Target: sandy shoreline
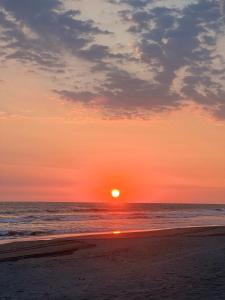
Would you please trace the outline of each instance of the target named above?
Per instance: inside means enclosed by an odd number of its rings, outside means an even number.
[[[182,228],[168,228],[164,229],[142,230],[115,231],[111,232],[75,234],[70,234],[49,236],[45,236],[33,239],[10,241],[0,244],[0,262],[9,261],[14,261],[22,259],[40,257],[55,255],[65,255],[73,253],[75,251],[91,247],[96,245],[88,243],[88,240],[110,239],[131,238],[150,238],[156,236],[160,237],[190,234],[192,233],[196,234],[200,232],[209,234],[209,230],[214,234],[221,232],[225,226],[193,226]]]
[[[221,299],[225,299],[225,227],[195,227],[180,229],[171,229],[155,231],[132,232],[113,234],[106,234],[64,238],[49,240],[19,242],[0,245],[0,299],[107,299]]]

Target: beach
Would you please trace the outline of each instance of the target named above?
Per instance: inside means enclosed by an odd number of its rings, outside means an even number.
[[[211,300],[225,298],[225,227],[199,227],[138,232],[117,232],[108,234],[60,238],[45,240],[9,243],[0,246],[0,299],[37,299],[76,299],[80,300],[97,299],[177,299],[181,300],[186,299]]]

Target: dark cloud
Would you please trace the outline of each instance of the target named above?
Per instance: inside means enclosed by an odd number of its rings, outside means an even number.
[[[64,99],[71,101],[80,102],[89,105],[101,105],[105,112],[107,111],[110,115],[116,117],[116,116],[123,118],[128,116],[146,117],[147,111],[158,112],[172,109],[178,107],[180,104],[176,94],[170,91],[160,88],[156,85],[146,80],[141,79],[133,75],[133,76],[126,71],[119,69],[107,69],[106,78],[102,84],[96,89],[96,92],[80,92],[64,90],[55,91]]]
[[[119,14],[122,21],[121,26],[125,25],[135,47],[135,53],[131,54],[120,53],[114,53],[115,46],[101,44],[96,37],[100,35],[107,35],[112,34],[100,27],[101,19],[97,25],[90,19],[85,19],[79,10],[65,10],[60,0],[40,0],[36,1],[24,0],[1,0],[0,5],[0,19],[2,48],[1,53],[5,59],[13,59],[34,64],[46,70],[62,73],[68,69],[62,58],[65,51],[71,55],[71,60],[75,57],[87,62],[94,78],[101,74],[101,81],[95,80],[95,86],[92,85],[91,90],[84,90],[84,87],[63,89],[58,88],[54,91],[65,99],[90,105],[94,103],[103,107],[112,115],[127,116],[135,115],[139,109],[150,111],[162,111],[175,108],[187,101],[194,101],[221,118],[224,114],[225,88],[225,65],[224,58],[217,52],[217,48],[219,36],[224,36],[224,10],[223,1],[215,0],[200,0],[176,7],[162,5],[167,1],[143,0],[101,0],[113,3],[120,9]],[[135,68],[144,68],[148,72],[141,78],[137,74],[128,72],[130,62],[137,64]],[[177,80],[180,84],[175,84]]]
[[[45,68],[58,68],[60,64],[59,59],[63,51],[69,52],[75,55],[80,53],[81,49],[88,46],[94,39],[95,36],[101,34],[109,34],[109,32],[102,30],[98,27],[90,20],[83,21],[78,18],[81,13],[77,10],[73,10],[65,11],[59,0],[42,0],[38,1],[22,0],[18,1],[14,0],[2,0],[0,4],[1,11],[0,26],[4,29],[3,34],[3,39],[5,43],[5,48],[12,52],[6,57],[16,59],[22,61],[27,61],[35,63]],[[107,53],[107,49],[103,50],[103,46],[97,47],[95,44],[89,51],[88,60],[93,53],[93,61],[99,55]]]
[[[136,36],[138,50],[142,61],[148,65],[150,70],[154,71],[156,84],[166,93],[173,88],[173,82],[176,78],[178,71],[185,67],[187,75],[184,76],[181,89],[180,100],[184,99],[188,99],[204,105],[210,105],[211,110],[217,109],[218,105],[225,102],[225,83],[223,75],[224,69],[217,69],[214,62],[216,58],[220,61],[221,65],[225,66],[223,58],[216,53],[216,47],[219,34],[224,33],[224,23],[222,20],[224,16],[221,16],[221,6],[219,1],[205,0],[200,0],[196,3],[187,5],[182,9],[177,9],[165,7],[155,7],[146,9],[139,5],[139,10],[133,9],[119,12],[124,21],[130,25],[128,30]],[[171,100],[168,97],[168,106]],[[150,97],[149,102],[152,102]]]
[[[78,53],[79,56],[84,59],[92,61],[97,61],[95,62],[102,61],[103,59],[112,58],[121,59],[125,57],[124,55],[117,53],[119,54],[114,54],[110,51],[109,47],[97,44],[94,44],[89,47],[90,48],[85,49],[81,49]]]
[[[141,8],[146,6],[155,0],[109,0],[110,3],[119,4],[123,4],[123,3],[135,8]]]
[[[65,90],[54,90],[54,92],[58,94],[63,98],[69,101],[73,101],[80,102],[87,104],[91,104],[90,103],[94,98],[98,96],[98,94],[87,91],[82,92],[78,92]]]
[[[170,107],[176,104],[177,97],[173,94],[166,91],[158,88],[155,84],[150,81],[142,79],[130,74],[126,71],[118,69],[115,69],[108,72],[103,86],[99,89],[102,95],[108,99],[110,105],[113,106],[113,105],[128,108],[129,106],[133,107],[137,106],[144,107],[152,109],[159,107],[166,107],[169,102]]]

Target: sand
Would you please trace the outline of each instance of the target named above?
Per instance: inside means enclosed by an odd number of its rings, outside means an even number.
[[[46,241],[20,242],[2,245],[0,247],[0,299],[23,299],[27,300],[50,299],[60,300],[67,299],[75,300],[110,299],[124,300],[153,299],[174,299],[181,300],[185,299],[211,300],[216,299],[220,300],[225,299],[225,227],[175,229],[152,232],[111,234],[81,237],[56,239]]]

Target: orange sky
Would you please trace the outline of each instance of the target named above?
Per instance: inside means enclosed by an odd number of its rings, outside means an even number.
[[[116,187],[121,189],[122,195],[121,200],[135,202],[224,202],[225,190],[225,150],[225,136],[224,125],[205,118],[201,118],[192,112],[183,110],[175,113],[164,115],[162,120],[158,119],[148,121],[134,120],[112,121],[96,120],[80,121],[56,118],[46,118],[42,117],[32,118],[17,118],[9,117],[1,120],[1,200],[89,201],[106,201],[111,200],[110,189]]]
[[[113,187],[121,189],[121,201],[134,202],[180,202],[225,203],[225,91],[224,70],[225,66],[224,9],[221,1],[202,0],[192,1],[132,1],[120,0],[114,1],[96,0],[90,1],[52,0],[38,1],[28,8],[26,0],[3,0],[0,4],[0,48],[0,69],[0,201],[111,201],[110,191]]]

